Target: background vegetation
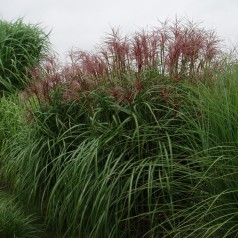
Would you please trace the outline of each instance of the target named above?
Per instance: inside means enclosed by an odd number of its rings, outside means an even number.
[[[29,79],[28,69],[29,69],[38,65],[43,56],[47,51],[49,45],[47,36],[39,26],[35,25],[25,24],[22,19],[20,19],[14,22],[8,22],[0,19],[0,29],[1,33],[0,38],[0,56],[1,54],[0,63],[0,93],[3,94],[3,92],[12,92],[17,89],[21,89],[25,87],[26,83]]]
[[[213,31],[206,30],[192,22],[177,19],[173,22],[166,22],[151,30],[142,30],[129,36],[124,36],[114,28],[96,52],[70,52],[71,63],[62,66],[53,55],[39,59],[37,54],[38,65],[28,68],[25,88],[10,95],[1,97],[0,112],[0,174],[2,190],[12,193],[16,200],[5,199],[0,205],[6,202],[16,202],[17,219],[27,225],[10,226],[9,231],[17,237],[68,237],[159,238],[157,237],[195,238],[236,237],[238,233],[237,190],[237,110],[238,98],[237,93],[238,75],[236,57],[231,58],[221,50],[218,37]],[[17,213],[23,200],[26,212],[30,208],[41,219],[35,220],[25,213]],[[6,223],[0,223],[0,232],[7,229]],[[45,225],[36,232],[37,223]],[[24,235],[16,233],[19,226]],[[8,218],[9,224],[15,224],[12,218]],[[47,39],[42,50],[47,48]]]

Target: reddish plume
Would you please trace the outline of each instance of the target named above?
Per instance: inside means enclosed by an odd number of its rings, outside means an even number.
[[[218,60],[219,52],[219,40],[213,31],[206,30],[198,25],[190,21],[176,19],[174,22],[168,21],[162,23],[151,30],[143,29],[134,33],[129,36],[123,36],[118,29],[112,29],[111,35],[109,33],[97,51],[93,52],[81,51],[71,51],[69,55],[71,62],[63,67],[59,65],[55,57],[48,57],[43,63],[41,68],[32,70],[31,76],[36,80],[29,87],[28,91],[34,94],[40,99],[50,102],[50,91],[59,86],[64,88],[62,96],[64,100],[68,100],[73,99],[78,101],[80,93],[84,94],[94,89],[100,90],[111,95],[119,102],[131,102],[144,88],[144,78],[147,72],[155,72],[157,79],[152,82],[159,84],[166,78],[175,82],[183,80],[192,81],[196,78],[202,78],[203,72],[213,72],[209,70],[219,64]],[[167,91],[162,97],[167,98]]]

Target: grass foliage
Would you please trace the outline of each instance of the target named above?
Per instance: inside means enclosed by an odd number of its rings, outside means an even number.
[[[40,233],[40,227],[32,224],[35,220],[34,216],[26,215],[26,214],[13,197],[3,192],[0,192],[0,236],[6,238],[38,238]]]
[[[0,38],[0,92],[1,94],[6,91],[8,92],[12,92],[17,89],[21,89],[26,86],[26,82],[29,78],[28,70],[33,67],[39,64],[42,58],[43,54],[47,52],[48,48],[48,39],[47,35],[43,32],[39,26],[35,25],[25,24],[22,19],[20,19],[14,22],[8,22],[0,19],[0,29],[1,33]]]
[[[40,67],[30,70],[32,82],[18,96],[2,97],[0,111],[2,117],[0,125],[1,143],[0,178],[18,197],[39,210],[46,226],[54,231],[56,237],[70,238],[74,237],[153,238],[195,238],[236,237],[238,233],[237,192],[237,128],[236,124],[238,113],[237,109],[238,99],[237,92],[238,76],[236,60],[227,63],[220,53],[217,39],[212,31],[207,31],[192,23],[177,20],[172,23],[167,22],[154,30],[137,32],[131,37],[121,37],[118,31],[113,30],[97,53],[81,52],[71,52],[72,63],[66,66],[59,65],[54,57],[47,57]]]
[[[78,102],[61,103],[58,107],[52,105],[35,112],[35,123],[30,132],[26,132],[29,139],[24,139],[24,145],[16,144],[10,154],[12,159],[20,162],[12,164],[21,176],[21,180],[16,181],[16,186],[21,192],[25,191],[26,195],[33,200],[42,199],[43,205],[46,198],[48,222],[56,225],[58,232],[63,231],[67,237],[74,236],[97,237],[99,233],[109,237],[136,237],[162,235],[175,227],[176,220],[171,224],[175,211],[180,207],[185,207],[192,203],[192,199],[197,193],[190,191],[191,187],[195,183],[193,175],[197,173],[194,168],[187,168],[183,165],[191,162],[181,153],[189,154],[189,144],[182,143],[184,134],[180,130],[183,125],[179,118],[174,118],[175,110],[150,103],[157,100],[159,94],[155,91],[151,92],[146,91],[141,100],[129,105],[120,105],[112,98],[92,92],[95,102],[94,112],[88,110],[86,99],[79,107]],[[178,124],[177,132],[174,134],[173,127]]]
[[[23,125],[23,122],[22,115],[24,112],[24,107],[20,102],[18,95],[11,95],[11,97],[6,96],[2,96],[0,99],[0,119],[1,117],[0,126],[0,144],[4,142],[4,140],[9,139],[17,133]]]

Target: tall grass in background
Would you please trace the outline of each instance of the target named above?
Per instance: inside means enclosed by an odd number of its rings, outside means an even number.
[[[195,126],[202,145],[202,155],[200,164],[205,165],[204,177],[207,177],[208,181],[206,190],[209,194],[209,198],[195,205],[195,209],[198,213],[197,217],[192,211],[190,220],[199,224],[191,233],[189,237],[194,237],[197,231],[203,237],[236,237],[238,233],[237,224],[238,219],[237,206],[237,175],[237,115],[237,90],[238,74],[236,61],[233,61],[232,64],[226,64],[226,67],[216,75],[216,80],[211,83],[197,83],[195,87],[189,87],[189,95],[186,102],[195,110],[200,119],[194,122],[193,113],[188,117],[188,121]],[[201,215],[200,207],[207,207],[205,212]],[[208,222],[200,225],[198,221],[204,222],[204,218]]]
[[[38,25],[25,24],[22,19],[20,19],[14,22],[11,22],[0,20],[0,29],[1,33],[0,38],[0,91],[1,95],[4,91],[11,92],[17,89],[21,89],[25,87],[26,83],[29,79],[29,75],[28,70],[33,67],[39,65],[40,61],[45,53],[48,52],[48,45],[49,47],[48,37]]]
[[[213,85],[202,84],[198,83],[195,89],[193,89],[194,95],[197,99],[195,103],[196,108],[202,112],[203,119],[206,120],[207,125],[206,131],[208,147],[224,145],[237,147],[238,137],[238,130],[236,125],[238,113],[237,108],[238,104],[237,89],[237,83],[238,71],[237,64],[233,63],[232,65],[226,65],[226,69],[225,69],[216,76],[216,81],[211,84]],[[190,99],[194,101],[194,97]]]

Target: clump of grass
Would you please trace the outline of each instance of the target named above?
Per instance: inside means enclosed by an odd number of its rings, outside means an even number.
[[[35,109],[32,123],[28,130],[16,136],[24,139],[13,140],[12,149],[9,155],[9,166],[8,171],[16,171],[16,176],[21,179],[16,179],[16,187],[21,194],[28,197],[30,201],[40,201],[46,209],[46,221],[50,224],[54,224],[59,235],[64,234],[64,237],[96,237],[100,234],[106,237],[151,237],[162,236],[175,229],[177,224],[182,217],[176,218],[177,211],[192,205],[193,201],[200,192],[200,188],[194,190],[199,173],[196,169],[196,163],[186,159],[190,153],[191,141],[185,141],[188,137],[182,129],[185,125],[177,111],[159,103],[160,96],[157,90],[152,88],[151,91],[145,91],[132,103],[121,104],[113,97],[94,91],[76,101],[58,101],[44,105]],[[89,107],[88,100],[91,100],[93,110]],[[191,163],[191,167],[186,165]]]
[[[49,47],[48,37],[38,25],[25,24],[22,19],[20,19],[14,22],[8,22],[0,19],[0,29],[1,33],[0,40],[0,92],[1,94],[6,91],[8,92],[12,92],[17,89],[21,89],[26,86],[26,82],[29,78],[28,70],[33,67],[39,65],[40,61],[45,53],[48,52],[48,45]]]
[[[234,142],[233,134],[227,141],[229,134],[224,130],[231,122],[235,125],[235,93],[230,94],[234,84],[217,80],[224,77],[221,70],[222,63],[215,32],[205,30],[190,22],[186,23],[176,20],[172,25],[168,22],[150,31],[137,32],[131,37],[123,37],[114,29],[97,53],[81,52],[72,52],[71,57],[72,61],[70,65],[64,67],[58,66],[54,58],[48,57],[40,67],[31,71],[31,76],[36,80],[21,94],[30,114],[26,121],[26,126],[17,132],[8,147],[4,147],[8,157],[4,165],[5,177],[11,176],[16,192],[30,203],[40,203],[47,224],[54,226],[59,237],[121,237],[220,237],[229,237],[236,232],[235,194],[236,190],[230,187],[235,183],[236,171],[233,163],[236,157],[227,142]],[[223,98],[233,107],[224,110],[216,105],[224,85],[228,90]],[[224,118],[224,112],[230,112],[229,117]],[[224,136],[219,139],[221,126]],[[206,84],[207,90],[202,90]],[[221,117],[216,121],[216,115]],[[220,186],[227,183],[227,187]],[[210,217],[215,218],[209,222]]]

